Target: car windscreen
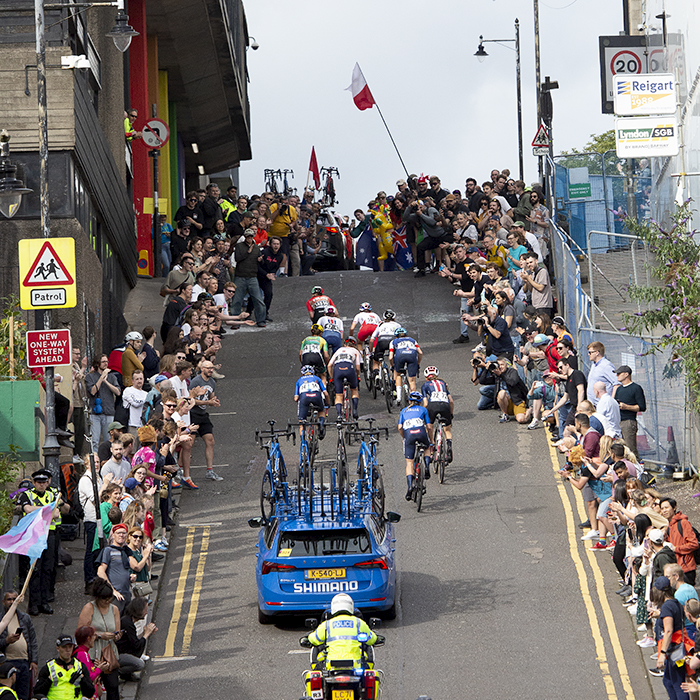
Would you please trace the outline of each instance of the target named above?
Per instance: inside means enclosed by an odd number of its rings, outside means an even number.
[[[342,555],[353,554],[363,554],[371,552],[371,542],[367,531],[361,528],[343,530],[295,531],[284,531],[280,533],[278,553],[285,549],[285,555],[291,557]]]

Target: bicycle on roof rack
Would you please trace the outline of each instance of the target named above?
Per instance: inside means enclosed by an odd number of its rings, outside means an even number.
[[[296,434],[288,429],[282,430],[274,430],[275,420],[268,421],[269,430],[255,430],[255,439],[261,449],[265,449],[267,453],[267,462],[262,482],[260,500],[262,517],[265,522],[269,522],[275,513],[276,505],[279,501],[288,502],[289,496],[286,467],[280,446],[279,439],[283,437],[289,442],[290,436],[295,444]]]
[[[389,437],[389,431],[387,427],[373,427],[373,419],[367,419],[368,426],[363,428],[359,423],[348,429],[348,435],[361,439],[357,465],[357,497],[360,502],[370,499],[371,508],[374,513],[380,517],[384,517],[385,501],[385,493],[382,474],[377,459],[377,449],[379,436],[383,433],[387,441]]]
[[[323,178],[323,195],[321,201],[322,205],[332,207],[337,203],[333,175],[336,175],[339,180],[340,176],[339,170],[335,167],[321,167],[321,175]]]
[[[264,169],[265,186],[265,190],[273,194],[279,194],[279,190],[277,184],[277,180],[282,178],[282,171],[278,169],[279,170],[269,169]]]

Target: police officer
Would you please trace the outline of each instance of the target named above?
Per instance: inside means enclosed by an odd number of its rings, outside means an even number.
[[[32,474],[33,488],[22,493],[17,502],[25,515],[58,500],[59,507],[51,523],[47,541],[47,548],[36,563],[29,585],[29,596],[28,611],[29,615],[48,614],[53,614],[53,610],[49,604],[54,598],[55,581],[58,558],[59,539],[56,527],[61,521],[61,513],[65,514],[69,512],[70,504],[61,504],[61,495],[57,488],[49,486],[52,473],[45,469],[39,469]]]
[[[354,615],[354,603],[351,597],[345,593],[341,593],[334,596],[331,602],[331,617],[325,621],[313,632],[308,637],[309,642],[315,646],[326,645],[325,656],[326,665],[333,660],[353,660],[355,668],[362,668],[362,644],[374,645],[378,641],[383,641],[383,637],[378,635],[361,619]]]
[[[0,665],[0,700],[18,700],[17,692],[14,691],[13,686],[17,676],[18,670],[12,661],[6,661]],[[4,660],[4,655],[0,655],[1,656]]]
[[[90,677],[88,668],[76,658],[72,656],[75,645],[73,638],[69,635],[62,634],[56,639],[57,657],[47,662],[39,671],[38,678],[34,688],[33,697],[38,700],[45,698],[49,700],[74,700],[81,697],[92,698],[96,692]]]

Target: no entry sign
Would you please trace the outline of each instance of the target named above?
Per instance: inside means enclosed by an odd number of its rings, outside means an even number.
[[[71,338],[69,329],[58,329],[56,330],[39,330],[26,332],[27,352],[27,367],[32,368],[40,368],[65,365],[71,364]]]

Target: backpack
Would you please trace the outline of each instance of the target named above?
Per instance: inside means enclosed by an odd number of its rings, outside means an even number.
[[[700,565],[700,545],[694,550],[693,554],[696,565]],[[692,530],[696,537],[699,544],[700,542],[700,533],[695,527],[691,525]],[[683,531],[681,521],[678,521],[677,524],[678,530],[680,535],[683,536]]]
[[[141,417],[141,423],[145,426],[148,422],[149,419],[153,416],[161,402],[160,393],[155,393],[149,400],[145,401],[142,408]]]

